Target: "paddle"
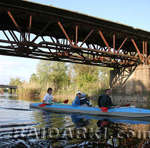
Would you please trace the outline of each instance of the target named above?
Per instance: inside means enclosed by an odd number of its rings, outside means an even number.
[[[127,107],[128,106],[132,106],[130,104],[127,104],[123,105]]]
[[[39,104],[40,107],[43,107],[47,105],[48,104],[42,103],[44,104]]]
[[[43,107],[47,105],[51,105],[49,104],[47,104],[43,103],[38,105],[41,107]],[[66,104],[70,101],[67,99],[62,102],[65,104]]]
[[[111,107],[111,108],[115,108],[126,107],[130,106],[130,104],[124,104],[126,105],[116,106]],[[108,107],[100,107],[101,111],[104,112],[108,112]]]
[[[125,107],[132,106],[130,104],[127,104],[119,106],[120,107]]]
[[[0,107],[0,109],[6,109],[13,110],[26,111],[33,111],[31,109],[27,109],[19,108],[10,108],[4,107]]]
[[[69,100],[67,99],[65,100],[64,101],[63,103],[65,104],[68,104]]]

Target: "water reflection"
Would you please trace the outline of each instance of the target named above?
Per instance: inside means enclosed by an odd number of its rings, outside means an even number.
[[[21,143],[26,147],[59,147],[64,147],[68,148],[75,147],[97,147],[106,148],[110,147],[129,148],[143,148],[150,147],[150,121],[147,121],[147,119],[143,119],[146,121],[136,120],[122,119],[109,117],[97,116],[92,116],[76,114],[63,114],[53,113],[35,109],[36,110],[28,111],[7,109],[1,108],[0,111],[0,147],[17,147],[17,143]],[[10,98],[6,96],[5,97],[1,96],[0,99],[0,107],[16,108],[25,109],[29,109],[30,101],[26,101],[18,100],[14,98]],[[11,132],[13,132],[13,129],[17,129],[20,133],[21,131],[26,128],[23,132],[28,131],[28,133],[24,134],[18,133],[19,137],[17,138],[12,137],[8,139],[4,138],[7,135],[11,135]],[[29,129],[35,129],[32,135],[29,131]],[[47,135],[42,131],[47,130]],[[27,134],[30,133],[30,136]]]
[[[103,136],[104,140],[105,140],[105,144],[109,146],[115,147],[119,147],[120,143],[118,136],[119,130],[118,126],[115,126],[113,122],[108,120],[109,119],[102,119],[104,120],[99,120],[97,121],[97,125],[99,128],[99,135]]]
[[[46,111],[40,110],[35,110],[34,113],[34,117],[37,122],[41,124],[38,125],[38,128],[53,127],[60,127],[64,128],[65,127],[66,119],[65,121],[65,116],[64,114],[52,113]]]
[[[72,121],[77,129],[79,127],[84,127],[90,124],[89,119],[85,118],[85,116],[74,114],[72,114],[71,117]]]

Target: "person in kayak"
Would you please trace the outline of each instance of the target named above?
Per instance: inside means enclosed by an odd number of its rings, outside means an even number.
[[[106,113],[108,109],[114,106],[115,106],[112,102],[112,101],[109,95],[111,94],[111,89],[106,89],[104,94],[99,96],[98,101],[98,106],[103,110],[101,111],[106,111]]]
[[[79,106],[77,105],[84,106],[91,106],[91,105],[88,99],[87,98],[86,94],[82,93],[79,91],[76,93],[76,96],[73,102],[72,103],[73,106]]]
[[[52,88],[48,88],[47,91],[47,92],[43,99],[43,103],[48,104],[53,104],[53,99],[52,92]]]

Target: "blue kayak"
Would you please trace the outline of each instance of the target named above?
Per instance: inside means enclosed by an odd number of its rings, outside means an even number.
[[[31,108],[35,108],[44,110],[53,112],[62,113],[75,113],[91,115],[109,116],[112,117],[114,116],[119,117],[138,118],[143,118],[148,117],[146,118],[150,120],[150,111],[149,109],[145,109],[133,107],[126,107],[112,108],[107,111],[109,112],[102,112],[100,108],[94,107],[77,106],[75,106],[64,104],[58,104],[46,105],[41,107],[41,104],[43,103],[33,103],[29,105]]]

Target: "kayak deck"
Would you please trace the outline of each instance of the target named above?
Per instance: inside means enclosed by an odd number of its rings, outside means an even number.
[[[102,112],[100,108],[94,107],[77,106],[68,105],[64,104],[57,104],[47,105],[42,107],[38,106],[43,103],[33,103],[29,105],[32,108],[36,108],[44,110],[53,112],[70,113],[77,113],[90,115],[94,115],[109,116],[125,117],[134,118],[140,118],[149,117],[150,119],[150,110],[146,109],[132,107],[128,107],[112,108],[107,111],[109,112]]]

